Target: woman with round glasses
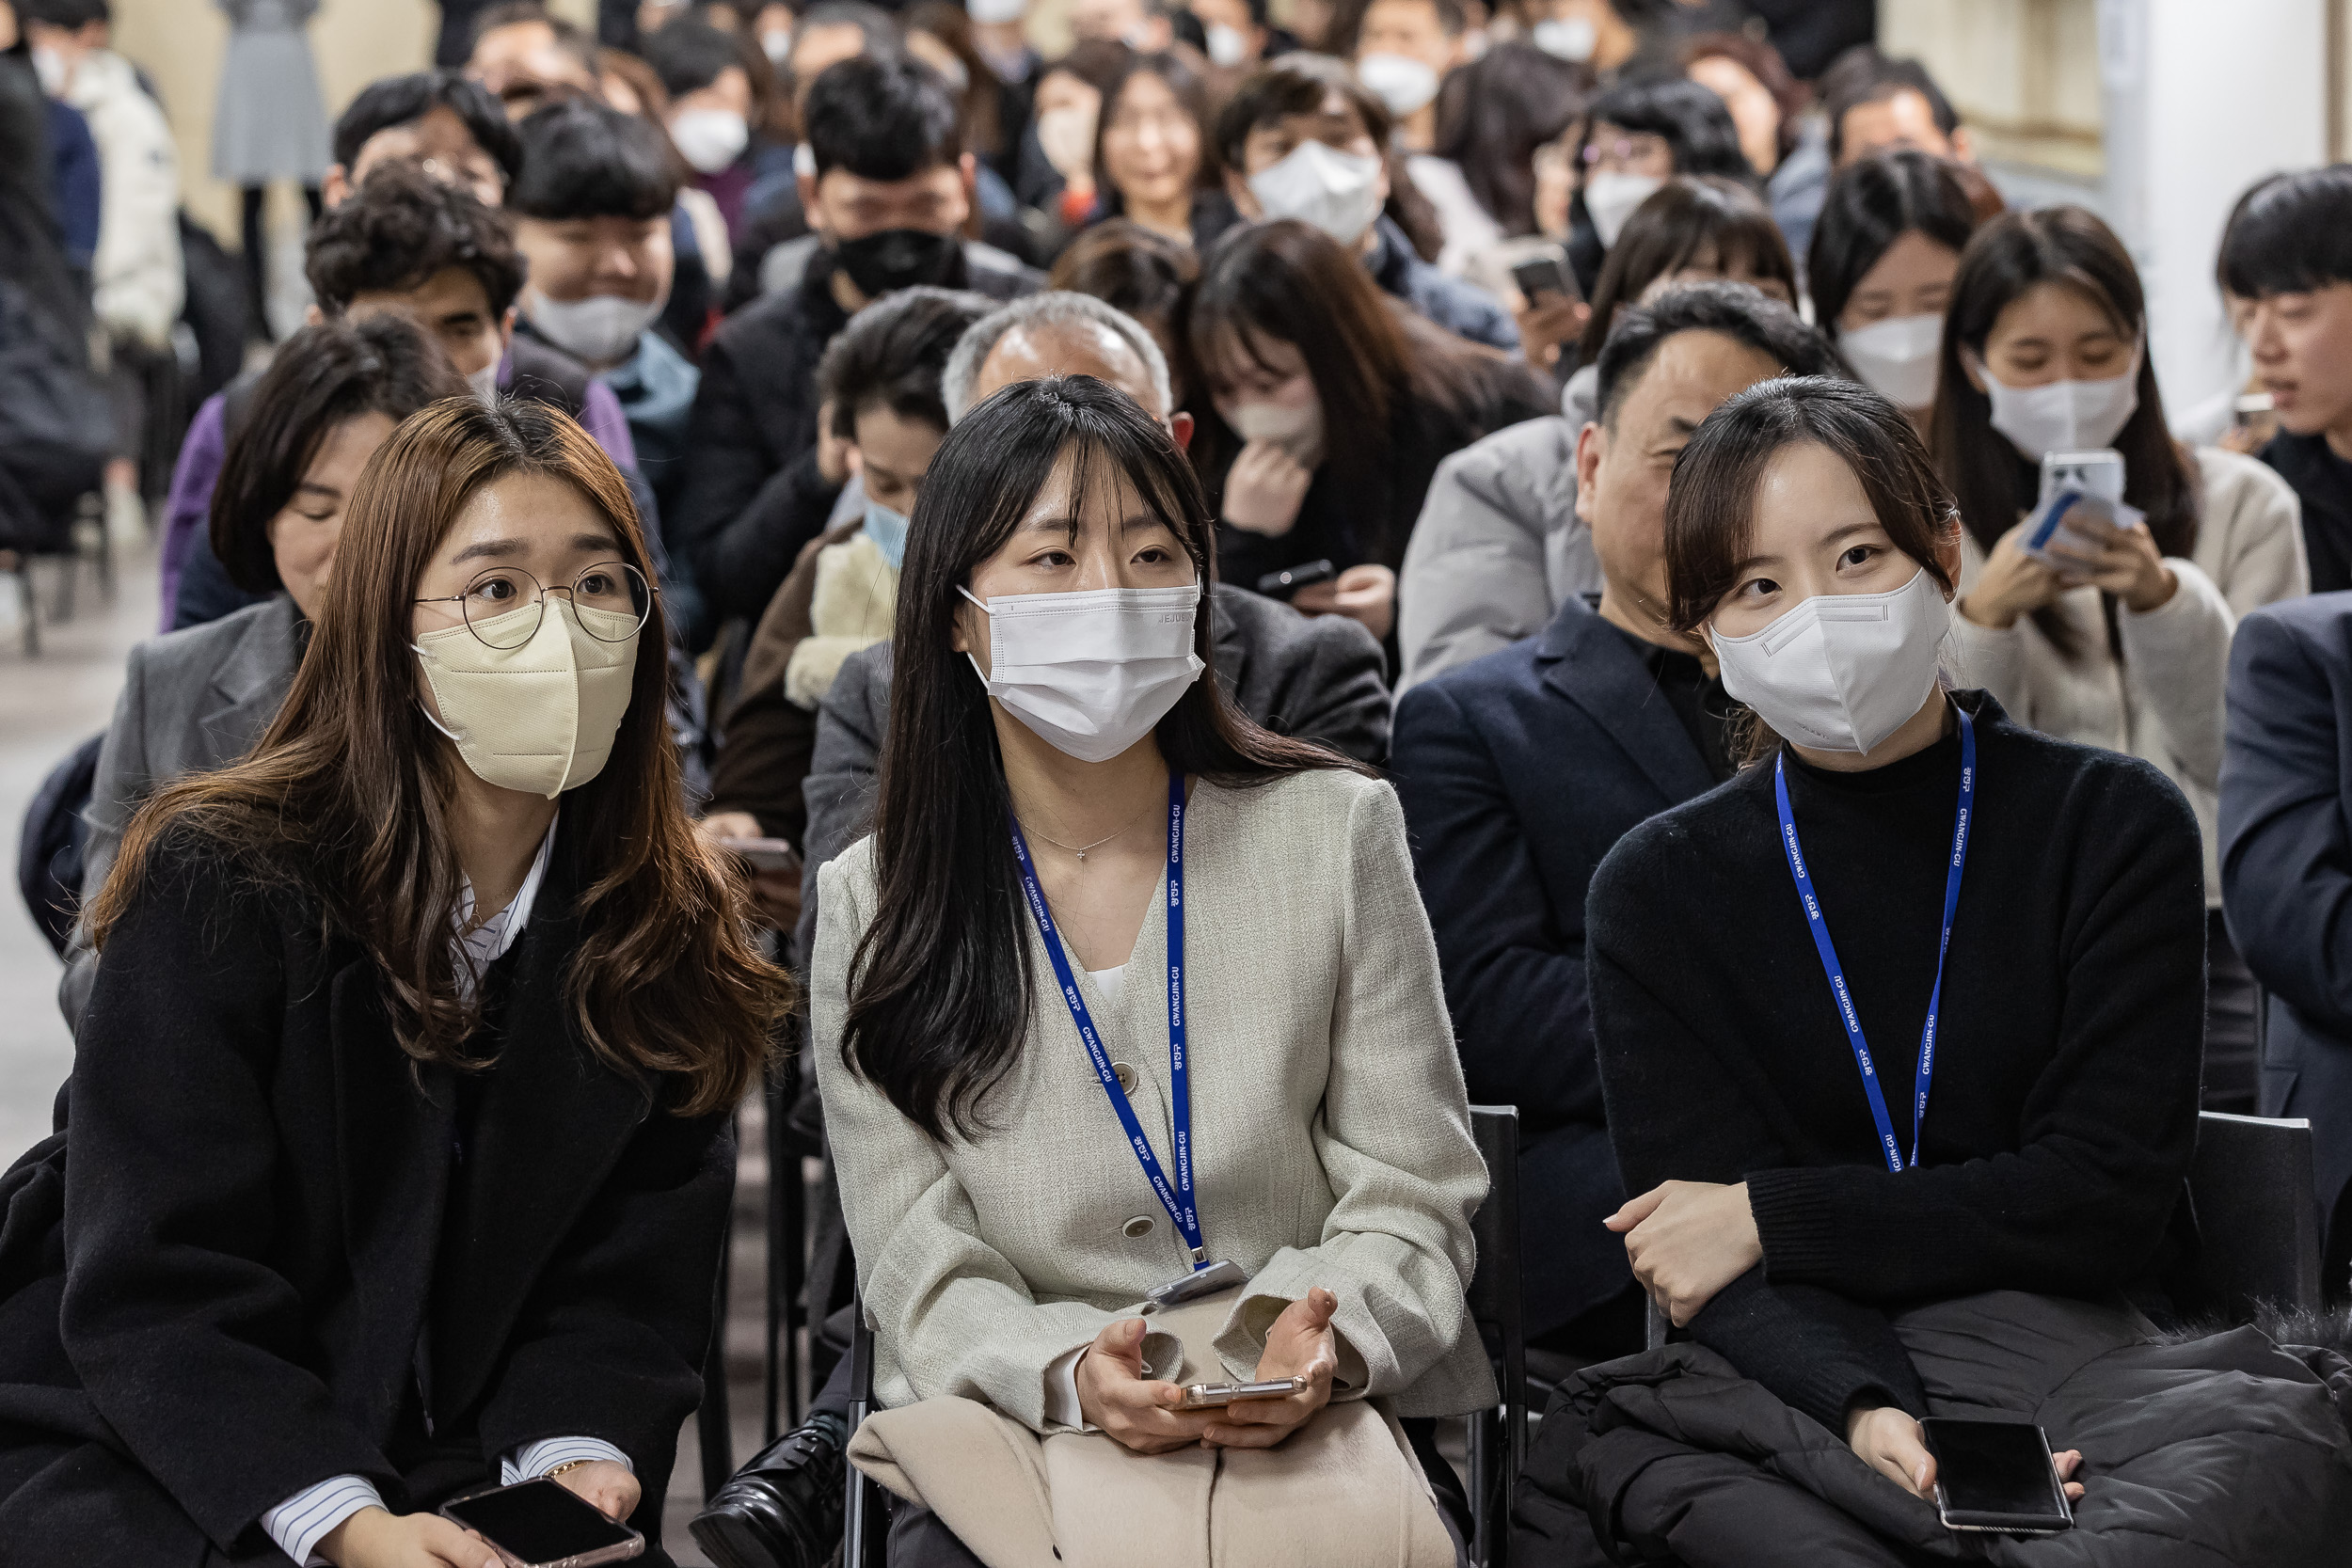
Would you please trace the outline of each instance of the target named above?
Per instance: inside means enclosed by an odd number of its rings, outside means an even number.
[[[545,1475],[646,1535],[652,1563],[675,1434],[697,1402],[734,1164],[726,1116],[760,1069],[789,983],[755,953],[735,879],[703,852],[679,803],[678,758],[664,718],[665,635],[642,531],[622,476],[579,426],[541,404],[437,402],[394,431],[357,482],[307,657],[268,734],[242,763],[165,785],[135,818],[88,922],[100,957],[60,1131],[0,1181],[0,1537],[27,1561],[314,1560],[344,1568],[493,1568],[501,1559],[435,1512],[455,1495]]]

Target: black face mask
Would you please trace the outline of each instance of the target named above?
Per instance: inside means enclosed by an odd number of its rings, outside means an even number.
[[[896,228],[855,239],[835,241],[834,248],[838,263],[858,290],[871,299],[910,286],[940,284],[947,277],[960,252],[958,236]]]

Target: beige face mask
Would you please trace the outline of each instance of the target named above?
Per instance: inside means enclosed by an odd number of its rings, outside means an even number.
[[[564,597],[549,597],[536,633],[518,648],[493,648],[465,626],[421,634],[414,643],[440,714],[436,725],[453,741],[469,768],[489,784],[551,798],[593,780],[605,765],[631,696],[638,634],[627,613],[577,608]],[[482,633],[495,641],[539,611],[528,604],[480,624]],[[591,635],[583,626],[593,626],[614,641]]]

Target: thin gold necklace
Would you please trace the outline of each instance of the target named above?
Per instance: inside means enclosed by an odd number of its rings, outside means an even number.
[[[1070,846],[1030,828],[1031,834],[1041,841],[1071,853],[1081,863],[1086,860],[1089,852],[1121,836],[1135,826],[1152,807],[1148,804],[1115,832],[1084,847]]]

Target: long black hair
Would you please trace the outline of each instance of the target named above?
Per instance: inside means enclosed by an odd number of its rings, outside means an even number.
[[[1970,195],[1952,164],[1915,149],[1889,149],[1858,160],[1832,176],[1810,245],[1805,277],[1818,325],[1835,341],[1838,336],[1837,323],[1856,287],[1903,233],[1915,231],[1959,255],[1965,247],[1978,224]]]
[[[1963,253],[1946,318],[1931,439],[1940,473],[1959,501],[1967,529],[1987,555],[2038,498],[2039,467],[1992,427],[1990,397],[1971,384],[1961,363],[1963,351],[1982,362],[1983,351],[2002,311],[2038,284],[2057,283],[2078,292],[2103,310],[2118,332],[2140,343],[2136,411],[2112,443],[2126,464],[2124,500],[2143,513],[2155,546],[2168,558],[2192,554],[2199,531],[2200,487],[2186,455],[2169,432],[2147,340],[2147,309],[2141,279],[2122,242],[2101,219],[2079,206],[2002,214],[1979,229]],[[2034,612],[2034,623],[2063,658],[2083,653],[2070,623],[2052,606]],[[2120,651],[2111,595],[2106,595],[2110,645]]]
[[[1010,805],[989,697],[951,638],[974,569],[1001,547],[1067,455],[1073,496],[1085,497],[1105,479],[1124,480],[1182,544],[1204,593],[1195,624],[1195,654],[1212,665],[1213,529],[1198,482],[1166,429],[1123,394],[1089,376],[1018,383],[994,394],[955,425],[934,457],[911,518],[894,640],[892,689],[875,824],[876,911],[850,964],[842,1059],[934,1138],[971,1137],[984,1125],[980,1102],[1012,1068],[1029,1021],[1032,963],[1020,879],[1009,834]],[[1357,767],[1332,751],[1267,733],[1237,710],[1206,669],[1153,732],[1168,769],[1228,786],[1248,786],[1312,768]]]

